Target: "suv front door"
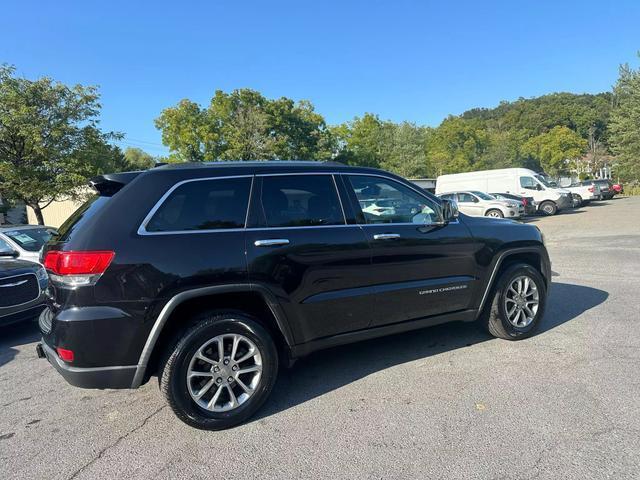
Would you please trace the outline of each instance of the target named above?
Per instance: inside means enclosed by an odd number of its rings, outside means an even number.
[[[372,262],[369,281],[375,285],[375,309],[370,309],[372,318],[371,327],[468,309],[476,289],[478,272],[475,257],[482,245],[474,241],[473,237],[465,225],[457,220],[445,224],[442,220],[442,210],[438,202],[404,183],[388,177],[363,174],[344,175],[353,208],[371,247]],[[363,207],[365,202],[385,200],[394,205],[394,211],[372,212]]]
[[[246,248],[250,282],[266,287],[276,295],[289,321],[296,343],[303,343],[320,338],[365,328],[369,324],[372,299],[371,293],[366,287],[370,273],[371,258],[368,243],[360,226],[347,223],[334,176],[330,174],[273,174],[256,177],[246,232]]]

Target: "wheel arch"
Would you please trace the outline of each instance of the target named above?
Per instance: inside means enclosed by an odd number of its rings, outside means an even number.
[[[485,308],[490,297],[501,274],[508,268],[515,263],[522,263],[530,265],[540,273],[548,286],[551,281],[551,272],[546,270],[545,259],[548,258],[541,247],[520,247],[505,250],[498,254],[488,270],[490,274],[478,308],[476,318],[480,316]]]
[[[282,354],[286,354],[294,343],[292,334],[283,312],[274,295],[266,287],[255,284],[236,284],[228,285],[201,287],[181,292],[175,295],[165,304],[154,322],[140,355],[136,370],[131,387],[136,388],[143,384],[156,369],[158,360],[163,350],[175,336],[179,332],[189,326],[189,322],[182,322],[178,319],[184,314],[189,317],[198,311],[217,308],[228,310],[237,310],[255,316],[272,334],[278,348]]]
[[[493,211],[497,211],[501,213],[504,219],[505,218],[507,217],[506,212],[506,208],[498,206],[490,206],[485,209],[483,216],[487,216],[489,212]]]

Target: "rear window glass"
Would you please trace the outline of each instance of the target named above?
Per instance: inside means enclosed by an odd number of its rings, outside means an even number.
[[[241,228],[244,227],[251,184],[251,178],[236,178],[190,181],[179,186],[169,195],[146,225],[146,232],[167,232]]]
[[[66,241],[70,240],[74,233],[78,231],[83,225],[99,211],[103,208],[110,199],[110,197],[101,196],[97,195],[93,195],[64,222],[58,230],[58,235],[54,237],[55,240],[60,241]]]

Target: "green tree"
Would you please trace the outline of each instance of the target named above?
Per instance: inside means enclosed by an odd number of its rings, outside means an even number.
[[[640,70],[633,70],[627,65],[622,65],[620,69],[619,78],[614,88],[615,102],[615,107],[612,113],[610,125],[611,139],[613,150],[616,155],[617,172],[625,181],[636,180],[640,179]]]
[[[514,102],[501,102],[498,107],[491,109],[473,109],[463,113],[461,117],[467,120],[479,120],[489,129],[504,132],[520,131],[525,133],[526,137],[536,136],[546,132],[557,126],[565,126],[577,132],[581,137],[586,139],[591,132],[600,143],[607,147],[608,132],[607,127],[611,111],[612,97],[611,93],[589,94],[575,94],[562,92],[551,94],[529,99],[521,98]]]
[[[581,157],[585,152],[587,148],[587,141],[571,129],[564,126],[556,126],[548,132],[529,139],[522,147],[523,154],[532,158],[538,161],[546,173],[556,176],[569,170],[569,162]]]
[[[179,102],[177,106],[164,109],[161,114],[155,121],[156,128],[161,130],[163,144],[169,147],[173,154],[183,161],[210,161],[219,157],[220,152],[217,148],[219,141],[219,133],[214,125],[210,125],[207,111],[202,109],[194,102],[184,99]]]
[[[97,119],[100,107],[96,88],[77,85],[69,87],[45,77],[34,81],[14,76],[14,67],[0,66],[0,194],[10,200],[20,200],[33,209],[39,223],[43,224],[42,210],[54,200],[66,197],[74,198],[80,195],[88,177],[102,172],[102,168],[109,168],[121,160],[122,155],[118,148],[112,146],[107,142],[119,136],[112,133],[102,133],[97,126]]]
[[[365,166],[379,168],[384,159],[385,149],[385,137],[387,137],[388,124],[380,120],[377,115],[366,113],[363,117],[355,117],[352,121],[339,125],[333,129],[333,134],[337,140],[338,146],[338,153],[335,160],[352,165]]]
[[[188,100],[182,100],[177,106],[164,109],[156,121],[156,127],[161,130],[163,143],[171,149],[173,155],[185,161],[240,160],[271,159],[303,159],[316,160],[329,158],[334,148],[333,137],[322,116],[315,112],[312,104],[307,101],[296,102],[284,97],[273,101],[250,89],[239,89],[229,93],[217,90],[206,109]]]
[[[142,170],[147,169],[153,167],[156,163],[153,156],[139,148],[128,147],[124,152],[124,159],[127,165],[126,165],[125,169],[138,169]]]
[[[432,166],[435,175],[470,171],[480,166],[480,160],[486,153],[490,145],[490,140],[488,132],[482,126],[480,122],[467,120],[457,117],[448,117],[428,136],[427,145],[427,158]]]
[[[403,122],[399,124],[386,123],[385,133],[387,133],[383,138],[387,145],[383,149],[384,155],[380,163],[380,167],[407,178],[418,178],[428,176],[431,170],[426,155],[426,151],[427,129],[408,122]]]

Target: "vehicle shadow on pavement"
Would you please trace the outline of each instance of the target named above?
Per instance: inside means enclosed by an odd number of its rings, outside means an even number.
[[[493,339],[474,324],[457,322],[334,348],[315,353],[299,361],[290,370],[282,369],[270,399],[251,421],[256,421],[298,405],[382,370],[419,359],[423,359],[456,349],[469,347]],[[564,283],[553,283],[550,294],[544,319],[536,335],[539,335],[574,319],[584,312],[601,304],[607,300],[609,294],[602,290],[583,286]]]
[[[10,362],[17,355],[18,351],[15,347],[35,342],[40,339],[41,335],[36,320],[18,323],[0,328],[0,367]]]

